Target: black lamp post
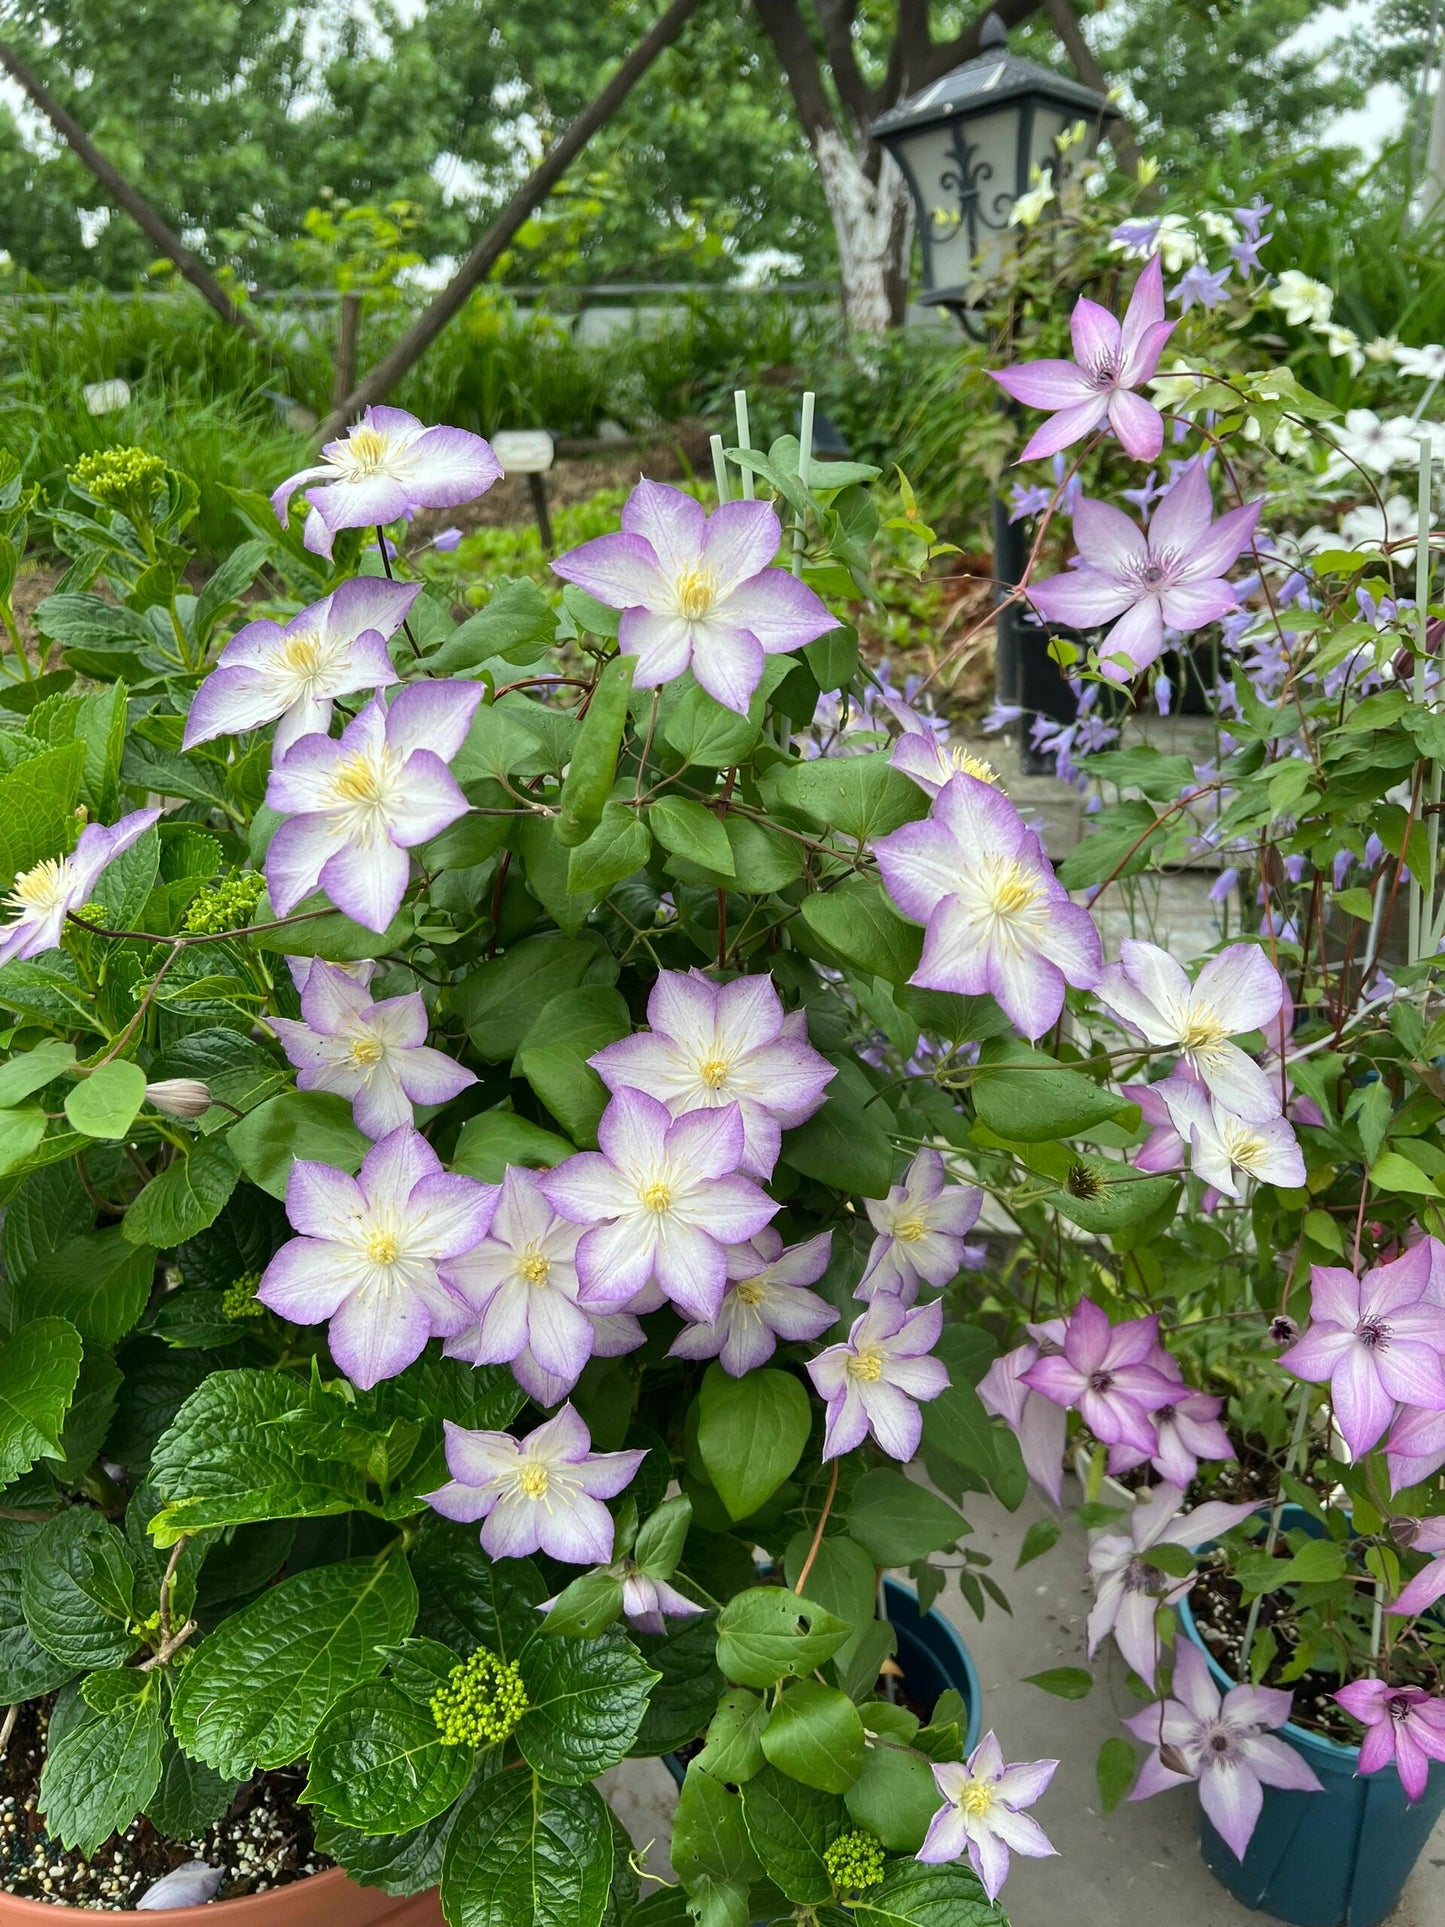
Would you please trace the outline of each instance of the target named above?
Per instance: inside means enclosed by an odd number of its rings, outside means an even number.
[[[1106,96],[1009,52],[1005,25],[992,13],[983,26],[980,53],[880,117],[869,130],[901,168],[912,196],[921,248],[924,302],[946,308],[973,339],[982,338],[975,311],[1018,237],[1009,220],[1016,202],[1064,162],[1059,138],[1082,120],[1086,135],[1078,151],[1091,155],[1105,122],[1119,115]],[[1042,632],[1021,622],[1017,603],[1001,609],[996,623],[999,698],[1022,707],[1021,749],[1026,769],[1035,765],[1029,741],[1029,715],[1042,713],[1066,720],[1074,711],[1068,688],[1048,652]],[[1021,579],[1026,556],[1021,527],[1009,520],[1006,504],[996,493],[993,502],[994,570],[1002,594]]]

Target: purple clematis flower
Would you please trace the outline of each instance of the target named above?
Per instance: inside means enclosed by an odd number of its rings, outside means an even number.
[[[1107,1470],[1116,1475],[1150,1462],[1166,1483],[1187,1490],[1197,1475],[1200,1460],[1226,1461],[1236,1457],[1233,1446],[1219,1418],[1224,1399],[1200,1392],[1181,1389],[1172,1402],[1153,1410],[1149,1416],[1157,1434],[1157,1446],[1151,1455],[1125,1445],[1110,1447]]]
[[[1362,1775],[1377,1772],[1393,1760],[1408,1801],[1415,1802],[1425,1794],[1431,1760],[1445,1763],[1445,1701],[1418,1687],[1394,1687],[1382,1679],[1359,1679],[1336,1691],[1331,1697],[1366,1728],[1361,1744],[1358,1770]]]
[[[765,655],[785,652],[816,639],[839,625],[812,589],[783,570],[772,567],[782,536],[775,510],[763,502],[729,502],[708,516],[695,500],[678,489],[642,480],[623,507],[621,531],[586,543],[552,563],[553,570],[612,608],[620,609],[619,650],[637,658],[634,686],[646,689],[676,680],[690,665],[701,686],[722,705],[744,715],[762,676]]]
[[[1057,1318],[1026,1326],[1030,1340],[993,1362],[978,1384],[979,1397],[989,1414],[1004,1419],[1016,1435],[1029,1476],[1059,1506],[1062,1501],[1063,1460],[1067,1435],[1067,1410],[1027,1385],[1025,1375],[1040,1357],[1060,1353],[1066,1334],[1066,1321]]]
[[[1312,1270],[1311,1322],[1301,1338],[1279,1358],[1285,1368],[1310,1383],[1329,1381],[1336,1423],[1353,1456],[1359,1458],[1374,1447],[1394,1419],[1397,1402],[1434,1411],[1445,1411],[1445,1317],[1429,1295],[1432,1265],[1439,1246],[1427,1238],[1393,1262],[1367,1270],[1360,1279],[1344,1268],[1315,1266]]]
[[[1192,986],[1181,965],[1157,946],[1133,938],[1121,942],[1119,962],[1108,967],[1097,982],[1099,1001],[1155,1048],[1175,1048],[1221,1106],[1254,1124],[1280,1115],[1280,1091],[1262,1069],[1229,1039],[1234,1035],[1266,1027],[1277,1014],[1286,994],[1283,980],[1262,949],[1249,943],[1228,946],[1206,963]]]
[[[615,1524],[602,1501],[617,1496],[631,1481],[646,1454],[645,1449],[592,1454],[587,1425],[569,1403],[520,1442],[504,1432],[467,1430],[446,1420],[446,1459],[453,1480],[425,1497],[443,1517],[466,1524],[484,1520],[480,1536],[483,1549],[493,1559],[523,1557],[539,1550],[570,1565],[606,1564],[612,1557]]]
[[[293,1162],[286,1193],[287,1216],[300,1236],[283,1245],[269,1263],[256,1295],[263,1304],[296,1324],[329,1322],[328,1339],[333,1357],[352,1382],[363,1390],[402,1371],[419,1356],[431,1336],[454,1336],[468,1322],[468,1307],[442,1280],[438,1267],[473,1247],[485,1234],[495,1208],[496,1188],[444,1172],[435,1151],[413,1128],[401,1127],[370,1148],[355,1179],[327,1164],[300,1159]]]
[[[277,721],[272,753],[277,760],[303,735],[329,731],[334,698],[398,682],[385,642],[398,629],[423,585],[363,576],[343,582],[335,591],[282,625],[264,618],[246,624],[222,649],[216,669],[203,681],[192,699],[183,740],[185,750],[224,734],[239,734]]]
[[[728,1282],[716,1316],[710,1321],[686,1325],[671,1347],[669,1355],[691,1359],[717,1358],[724,1372],[738,1378],[770,1359],[779,1341],[814,1340],[838,1321],[838,1312],[820,1296],[806,1289],[827,1269],[831,1250],[831,1232],[825,1232],[786,1250],[779,1232],[767,1225],[749,1241],[727,1248]]]
[[[428,427],[406,411],[388,406],[370,406],[344,436],[323,446],[321,463],[293,474],[274,491],[270,503],[284,526],[292,494],[304,484],[309,509],[303,537],[307,549],[330,558],[335,534],[343,529],[386,525],[419,508],[456,507],[485,493],[504,473],[487,441],[466,431],[443,425]]]
[[[104,869],[139,839],[162,816],[159,808],[132,812],[111,827],[88,823],[70,855],[45,859],[16,876],[5,903],[16,915],[0,928],[0,963],[31,958],[59,946],[68,914],[81,908],[89,900]]]
[[[1193,1550],[1217,1538],[1249,1518],[1258,1508],[1251,1502],[1233,1505],[1210,1501],[1181,1516],[1184,1492],[1171,1484],[1143,1490],[1128,1522],[1128,1531],[1100,1533],[1089,1547],[1088,1562],[1097,1597],[1087,1622],[1089,1657],[1093,1656],[1105,1636],[1110,1632],[1127,1663],[1151,1686],[1160,1654],[1155,1620],[1161,1604],[1174,1605],[1190,1591],[1196,1573],[1173,1579],[1148,1563],[1144,1555],[1163,1544]]]
[[[1263,503],[1252,502],[1214,518],[1206,468],[1196,460],[1159,501],[1145,531],[1121,511],[1102,501],[1081,498],[1074,523],[1082,565],[1027,587],[1028,600],[1045,619],[1088,630],[1114,624],[1099,644],[1101,673],[1108,679],[1123,684],[1156,660],[1164,646],[1165,628],[1186,635],[1238,608],[1236,593],[1222,576],[1251,540]]]
[[[413,1122],[412,1105],[443,1105],[477,1080],[475,1074],[441,1051],[427,1047],[428,1016],[419,993],[373,1002],[368,989],[342,968],[318,959],[312,961],[301,994],[304,1023],[278,1017],[270,1020],[291,1063],[298,1068],[298,1089],[330,1091],[351,1100],[356,1125],[374,1140]]]
[[[591,1355],[613,1356],[642,1344],[644,1335],[635,1318],[622,1312],[598,1318],[581,1306],[575,1255],[582,1228],[558,1216],[544,1194],[539,1174],[523,1166],[507,1167],[487,1238],[443,1268],[446,1282],[468,1302],[473,1314],[466,1328],[447,1340],[445,1354],[477,1364],[506,1362],[529,1395],[545,1406],[555,1405],[570,1392]]]
[[[922,1421],[917,1402],[937,1398],[951,1383],[945,1365],[928,1355],[937,1342],[942,1326],[941,1300],[909,1311],[895,1297],[883,1295],[874,1299],[852,1326],[847,1341],[826,1349],[807,1364],[815,1388],[828,1405],[822,1459],[828,1460],[857,1447],[870,1432],[887,1455],[904,1462],[913,1457],[921,1439]]]
[[[1391,1491],[1396,1492],[1424,1481],[1445,1463],[1445,1411],[1406,1406],[1401,1412],[1392,1429],[1386,1447],[1391,1476]]]
[[[578,1153],[541,1177],[542,1192],[558,1214],[587,1228],[576,1249],[582,1305],[603,1312],[620,1311],[654,1279],[664,1295],[690,1318],[707,1322],[717,1317],[727,1279],[727,1247],[756,1235],[775,1214],[779,1206],[738,1169],[745,1142],[739,1105],[691,1111],[674,1120],[665,1106],[644,1093],[624,1088],[612,1098],[599,1124],[600,1153]]]
[[[1287,1723],[1292,1707],[1292,1695],[1279,1689],[1240,1685],[1221,1696],[1202,1650],[1188,1641],[1176,1648],[1172,1682],[1173,1694],[1124,1720],[1131,1733],[1153,1747],[1128,1798],[1137,1801],[1191,1780],[1197,1781],[1202,1808],[1236,1856],[1242,1860],[1261,1812],[1264,1785],[1303,1791],[1323,1790],[1317,1777],[1298,1751],[1269,1731]]]
[[[763,1179],[771,1174],[779,1152],[782,1130],[797,1126],[818,1109],[837,1069],[808,1044],[805,1014],[786,1014],[770,975],[743,976],[720,986],[698,969],[689,972],[661,971],[648,998],[648,1029],[608,1045],[589,1060],[610,1091],[641,1090],[664,1103],[673,1116],[736,1103],[743,1123],[744,1145],[739,1169]]]
[[[1140,273],[1121,324],[1108,310],[1082,296],[1075,305],[1070,326],[1076,361],[1042,360],[992,372],[992,378],[1016,401],[1057,412],[1036,431],[1022,452],[1021,461],[1049,455],[1068,447],[1108,421],[1128,455],[1142,461],[1156,460],[1162,447],[1163,421],[1156,407],[1133,391],[1151,378],[1175,324],[1165,319],[1161,260],[1155,256]]]
[[[1097,983],[1102,958],[1098,933],[1088,912],[1072,904],[1055,877],[1036,834],[1027,828],[1008,797],[988,784],[960,772],[939,791],[928,820],[906,824],[876,842],[875,852],[890,897],[905,916],[927,927],[922,958],[910,981],[918,986],[970,994],[990,993],[1025,1035],[1033,1039],[1052,1027],[1062,1011],[1066,982],[1085,989]]]
[[[1238,1175],[1288,1188],[1305,1184],[1305,1164],[1292,1126],[1282,1115],[1249,1123],[1221,1106],[1196,1082],[1170,1078],[1152,1088],[1165,1106],[1182,1143],[1188,1144],[1191,1170],[1213,1190],[1231,1198],[1239,1197]]]
[[[313,890],[323,888],[340,910],[372,931],[383,932],[399,909],[408,879],[408,850],[436,836],[470,807],[446,765],[460,748],[485,689],[477,682],[432,681],[407,684],[387,709],[375,699],[346,727],[338,741],[316,733],[302,738],[272,769],[266,801],[289,818],[273,835],[264,863],[275,913],[285,917]]]
[[[1445,1594],[1445,1552],[1445,1517],[1406,1521],[1410,1530],[1408,1549],[1432,1555],[1430,1562],[1406,1584],[1399,1595],[1386,1609],[1390,1614],[1414,1616],[1427,1611]]]
[[[624,1562],[621,1574],[623,1616],[634,1631],[654,1636],[666,1634],[666,1618],[689,1618],[702,1615],[705,1608],[689,1599],[666,1581],[650,1576],[629,1560]]]
[[[994,1732],[988,1732],[966,1762],[933,1763],[933,1779],[946,1804],[934,1815],[916,1859],[927,1864],[951,1862],[966,1854],[990,1902],[994,1901],[1008,1876],[1010,1850],[1031,1857],[1049,1857],[1057,1852],[1036,1822],[1023,1811],[1041,1798],[1060,1762],[1050,1759],[1006,1765]]]
[[[943,740],[932,730],[905,726],[904,733],[895,740],[890,757],[891,763],[934,798],[960,771],[997,789],[1001,780],[993,766],[960,743]]]
[[[966,1236],[978,1219],[983,1203],[983,1192],[975,1186],[946,1184],[946,1166],[939,1150],[924,1146],[909,1165],[902,1183],[893,1185],[885,1200],[864,1199],[865,1208],[876,1235],[863,1276],[854,1295],[862,1300],[889,1293],[908,1306],[916,1300],[921,1282],[940,1288],[950,1282],[962,1267]]]
[[[1023,1384],[1067,1409],[1076,1409],[1094,1436],[1106,1445],[1130,1445],[1151,1456],[1158,1438],[1149,1414],[1176,1397],[1179,1381],[1162,1373],[1153,1361],[1158,1350],[1158,1318],[1153,1315],[1112,1326],[1105,1311],[1085,1296],[1068,1318],[1061,1351],[1039,1357],[1022,1377]]]

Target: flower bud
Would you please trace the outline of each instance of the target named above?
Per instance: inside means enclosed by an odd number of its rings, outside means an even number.
[[[1281,1314],[1271,1320],[1268,1329],[1268,1338],[1271,1343],[1281,1346],[1292,1344],[1299,1337],[1299,1328],[1294,1318]]]
[[[176,1078],[147,1084],[145,1088],[145,1100],[155,1108],[174,1118],[189,1121],[199,1118],[209,1109],[213,1101],[209,1086],[199,1079]]]

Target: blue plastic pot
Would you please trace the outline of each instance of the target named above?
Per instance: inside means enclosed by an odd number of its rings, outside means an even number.
[[[1393,1766],[1358,1777],[1359,1748],[1336,1742],[1290,1722],[1278,1734],[1304,1757],[1322,1784],[1324,1792],[1301,1792],[1265,1787],[1261,1815],[1242,1862],[1200,1811],[1201,1856],[1218,1881],[1244,1906],[1266,1912],[1295,1927],[1375,1927],[1391,1912],[1445,1805],[1445,1767],[1432,1765],[1424,1798],[1410,1806]],[[1215,1660],[1198,1633],[1186,1597],[1177,1608],[1181,1633],[1203,1651],[1215,1682],[1225,1691],[1237,1684]],[[1318,1531],[1317,1523],[1300,1508],[1290,1506],[1282,1513],[1283,1528]]]

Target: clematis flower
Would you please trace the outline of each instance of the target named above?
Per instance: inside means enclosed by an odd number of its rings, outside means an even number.
[[[1298,270],[1288,269],[1280,273],[1269,297],[1271,304],[1284,313],[1286,320],[1295,325],[1323,325],[1330,320],[1334,296],[1328,285],[1313,279]]]
[[[1445,1411],[1406,1406],[1397,1417],[1385,1447],[1390,1468],[1392,1493],[1423,1482],[1445,1463]]]
[[[1023,1811],[1041,1798],[1060,1762],[1051,1759],[1006,1765],[996,1735],[990,1730],[965,1762],[932,1763],[933,1778],[946,1804],[934,1815],[916,1859],[929,1865],[950,1862],[966,1855],[990,1902],[994,1901],[1008,1876],[1011,1850],[1029,1857],[1049,1857],[1057,1852],[1036,1822]]]
[[[464,1302],[442,1282],[438,1266],[468,1250],[485,1235],[493,1214],[496,1191],[469,1178],[444,1172],[437,1154],[417,1131],[404,1125],[369,1150],[355,1179],[325,1163],[296,1159],[285,1193],[288,1219],[300,1236],[283,1245],[269,1263],[257,1293],[259,1301],[295,1324],[328,1323],[328,1340],[333,1357],[352,1382],[363,1390],[402,1371],[419,1356],[431,1336],[451,1336],[463,1329],[470,1315]]]
[[[1333,1699],[1366,1727],[1360,1748],[1359,1773],[1376,1773],[1393,1760],[1408,1800],[1413,1803],[1423,1796],[1429,1779],[1429,1761],[1445,1762],[1445,1701],[1418,1687],[1395,1687],[1381,1679],[1359,1679],[1334,1692]]]
[[[1163,421],[1156,407],[1132,391],[1151,378],[1175,324],[1165,320],[1161,262],[1156,255],[1138,275],[1122,324],[1106,309],[1083,296],[1077,301],[1070,322],[1075,361],[1043,360],[991,372],[992,378],[1016,401],[1057,412],[1033,434],[1019,460],[1056,454],[1107,422],[1128,454],[1136,460],[1156,460],[1162,447]]]
[[[473,1318],[444,1347],[446,1354],[475,1364],[510,1363],[518,1382],[539,1404],[554,1405],[571,1391],[589,1357],[600,1350],[611,1356],[643,1342],[641,1327],[627,1314],[615,1314],[601,1345],[596,1320],[581,1305],[575,1256],[582,1228],[559,1216],[545,1197],[539,1174],[523,1166],[507,1167],[487,1238],[445,1266],[445,1281],[469,1303]]]
[[[993,1362],[976,1388],[987,1413],[1005,1420],[1017,1438],[1029,1477],[1059,1506],[1062,1501],[1063,1460],[1067,1434],[1067,1410],[1027,1385],[1025,1375],[1039,1358],[1061,1351],[1066,1332],[1065,1320],[1057,1318],[1026,1326],[1030,1340]]]
[[[272,758],[279,759],[302,735],[329,730],[334,698],[398,682],[385,642],[399,627],[423,585],[365,576],[351,579],[284,625],[263,618],[246,624],[222,649],[216,669],[203,681],[192,699],[182,743],[185,750],[224,734],[238,734],[276,721]]]
[[[1445,1552],[1445,1518],[1437,1517],[1407,1522],[1410,1529],[1409,1550],[1433,1554],[1429,1563],[1407,1583],[1399,1595],[1385,1610],[1402,1616],[1414,1616],[1427,1611],[1445,1594]]]
[[[676,680],[690,665],[699,684],[722,705],[744,715],[762,676],[765,656],[797,648],[837,628],[837,621],[811,589],[784,570],[771,567],[781,542],[781,526],[773,509],[763,502],[729,502],[708,516],[697,502],[678,489],[642,480],[623,507],[620,532],[589,541],[553,562],[554,571],[612,608],[620,609],[619,650],[638,659],[633,686],[646,689]]]
[[[1240,1685],[1221,1696],[1202,1651],[1191,1642],[1181,1642],[1175,1653],[1172,1695],[1127,1718],[1124,1723],[1135,1736],[1153,1747],[1128,1798],[1137,1801],[1191,1780],[1197,1780],[1201,1805],[1226,1843],[1242,1860],[1262,1810],[1264,1784],[1299,1791],[1322,1791],[1321,1783],[1300,1753],[1269,1730],[1286,1724],[1292,1708],[1292,1695],[1279,1689]]]
[[[1304,1162],[1293,1129],[1283,1115],[1250,1123],[1223,1108],[1196,1083],[1170,1079],[1153,1088],[1166,1107],[1176,1133],[1189,1148],[1191,1170],[1214,1190],[1234,1199],[1240,1195],[1235,1173],[1286,1188],[1302,1186],[1306,1176]]]
[[[445,1420],[446,1458],[452,1480],[425,1498],[443,1517],[463,1523],[483,1522],[480,1537],[483,1550],[493,1559],[523,1557],[539,1550],[569,1565],[606,1564],[612,1557],[615,1524],[602,1501],[617,1496],[631,1481],[646,1454],[645,1449],[592,1454],[587,1426],[569,1403],[520,1442],[505,1432],[466,1429]]]
[[[826,1085],[837,1075],[835,1067],[809,1045],[804,1013],[786,1014],[770,976],[743,976],[720,986],[698,969],[688,972],[660,971],[648,998],[648,1029],[606,1046],[588,1060],[610,1091],[640,1090],[662,1101],[675,1118],[686,1112],[737,1104],[745,1140],[739,1168],[756,1177],[769,1177],[779,1154],[782,1131],[800,1124],[822,1105]]]
[[[827,1409],[822,1459],[828,1460],[857,1447],[870,1433],[888,1455],[904,1462],[913,1457],[921,1440],[922,1420],[917,1404],[938,1397],[951,1383],[945,1365],[928,1355],[942,1333],[942,1301],[909,1310],[895,1296],[877,1296],[851,1327],[847,1341],[824,1350],[806,1368]]]
[[[727,1279],[727,1246],[754,1236],[779,1208],[739,1167],[745,1136],[739,1105],[691,1111],[674,1120],[665,1106],[644,1093],[624,1088],[612,1098],[599,1125],[600,1153],[579,1153],[540,1177],[544,1196],[563,1218],[587,1227],[575,1250],[582,1305],[598,1311],[620,1311],[654,1279],[665,1296],[690,1318],[708,1322],[717,1317]]]
[[[905,722],[904,731],[894,742],[890,756],[891,763],[933,797],[958,773],[964,773],[995,788],[1000,787],[1000,778],[993,766],[961,743],[945,741],[934,731],[920,725],[910,726]]]
[[[466,431],[443,425],[428,427],[404,410],[388,406],[370,406],[344,436],[323,446],[321,463],[293,474],[274,491],[270,503],[284,526],[292,494],[304,484],[309,509],[303,539],[307,549],[330,558],[335,534],[343,529],[386,525],[419,508],[455,507],[479,497],[501,478],[503,471],[487,441]]]
[[[1329,1382],[1336,1423],[1354,1458],[1362,1457],[1381,1439],[1395,1415],[1396,1401],[1434,1411],[1445,1410],[1445,1318],[1430,1296],[1430,1275],[1439,1244],[1428,1237],[1391,1263],[1368,1269],[1360,1279],[1344,1268],[1315,1266],[1311,1275],[1311,1322],[1301,1338],[1279,1357],[1282,1365],[1304,1381]]]
[[[687,1325],[672,1344],[668,1355],[691,1359],[717,1358],[724,1372],[740,1378],[772,1356],[779,1341],[812,1341],[837,1322],[838,1314],[831,1304],[805,1287],[817,1281],[828,1267],[832,1233],[825,1232],[786,1250],[779,1232],[767,1225],[750,1240],[727,1248],[727,1285],[714,1320]]]
[[[1244,1522],[1257,1510],[1252,1501],[1237,1505],[1211,1501],[1181,1515],[1185,1492],[1169,1483],[1143,1491],[1128,1520],[1128,1532],[1103,1532],[1089,1545],[1088,1562],[1097,1600],[1087,1620],[1088,1652],[1091,1659],[1105,1636],[1111,1633],[1127,1664],[1152,1686],[1159,1654],[1155,1623],[1160,1605],[1174,1605],[1188,1593],[1196,1576],[1194,1571],[1175,1579],[1147,1562],[1147,1554],[1156,1547],[1168,1545],[1194,1550]]]
[[[1261,948],[1246,944],[1229,945],[1206,963],[1192,986],[1180,964],[1157,946],[1133,938],[1121,942],[1119,961],[1105,969],[1097,984],[1098,997],[1107,1009],[1156,1048],[1174,1048],[1222,1107],[1255,1124],[1280,1115],[1279,1089],[1247,1054],[1230,1040],[1232,1036],[1268,1026],[1286,994],[1282,978]]]
[[[990,993],[1023,1033],[1033,1039],[1053,1026],[1062,1010],[1066,982],[1085,989],[1097,983],[1102,959],[1098,933],[1088,912],[1072,904],[1055,877],[1039,841],[1002,791],[960,772],[939,791],[928,820],[906,824],[876,842],[875,852],[889,895],[903,915],[927,928],[922,958],[910,981],[918,986],[970,994]]]
[[[412,1105],[443,1105],[478,1079],[446,1053],[427,1047],[428,1017],[423,998],[417,993],[374,1002],[367,988],[341,968],[319,959],[312,961],[301,995],[304,1022],[276,1017],[271,1020],[289,1060],[298,1068],[298,1089],[330,1091],[351,1100],[356,1125],[374,1140],[413,1120]]]
[[[68,914],[89,902],[98,880],[108,865],[136,842],[163,814],[158,808],[132,812],[110,827],[88,823],[71,854],[43,860],[17,876],[4,903],[16,914],[0,928],[0,963],[31,958],[59,946]]]
[[[689,1618],[702,1615],[705,1608],[689,1599],[666,1581],[649,1576],[629,1560],[624,1562],[621,1576],[623,1616],[634,1631],[654,1636],[665,1635],[667,1618]]]
[[[1224,1461],[1235,1458],[1234,1448],[1219,1418],[1224,1402],[1222,1398],[1182,1388],[1173,1400],[1149,1413],[1157,1438],[1154,1451],[1148,1455],[1130,1446],[1111,1447],[1108,1458],[1108,1471],[1114,1475],[1134,1469],[1148,1461],[1166,1483],[1185,1490],[1196,1478],[1200,1460]]]
[[[970,1185],[947,1185],[945,1163],[939,1150],[926,1146],[915,1155],[901,1183],[892,1186],[885,1200],[864,1199],[865,1208],[876,1235],[862,1278],[854,1295],[864,1299],[890,1293],[909,1306],[916,1300],[921,1281],[938,1288],[948,1284],[962,1267],[966,1236],[978,1219],[983,1201],[981,1189]]]
[[[1163,649],[1165,626],[1185,635],[1238,609],[1238,597],[1222,576],[1252,539],[1263,502],[1248,503],[1214,519],[1206,468],[1196,460],[1159,500],[1146,531],[1112,505],[1088,498],[1080,499],[1073,522],[1082,565],[1027,587],[1028,599],[1045,619],[1088,630],[1114,624],[1099,642],[1100,670],[1107,679],[1123,684],[1155,661]]]
[[[1076,1409],[1094,1437],[1109,1445],[1130,1444],[1150,1456],[1158,1440],[1149,1413],[1174,1398],[1179,1382],[1161,1372],[1153,1361],[1158,1348],[1158,1318],[1153,1315],[1112,1326],[1106,1313],[1092,1300],[1084,1296],[1067,1320],[1061,1350],[1039,1357],[1023,1376],[1022,1383],[1066,1409]]]
[[[271,771],[266,801],[289,818],[273,834],[264,863],[275,913],[285,917],[314,889],[324,889],[338,909],[371,930],[383,932],[399,909],[408,879],[407,850],[436,836],[470,807],[446,765],[460,748],[485,689],[477,682],[433,681],[407,684],[387,709],[374,699],[335,740],[317,733],[301,738]]]

